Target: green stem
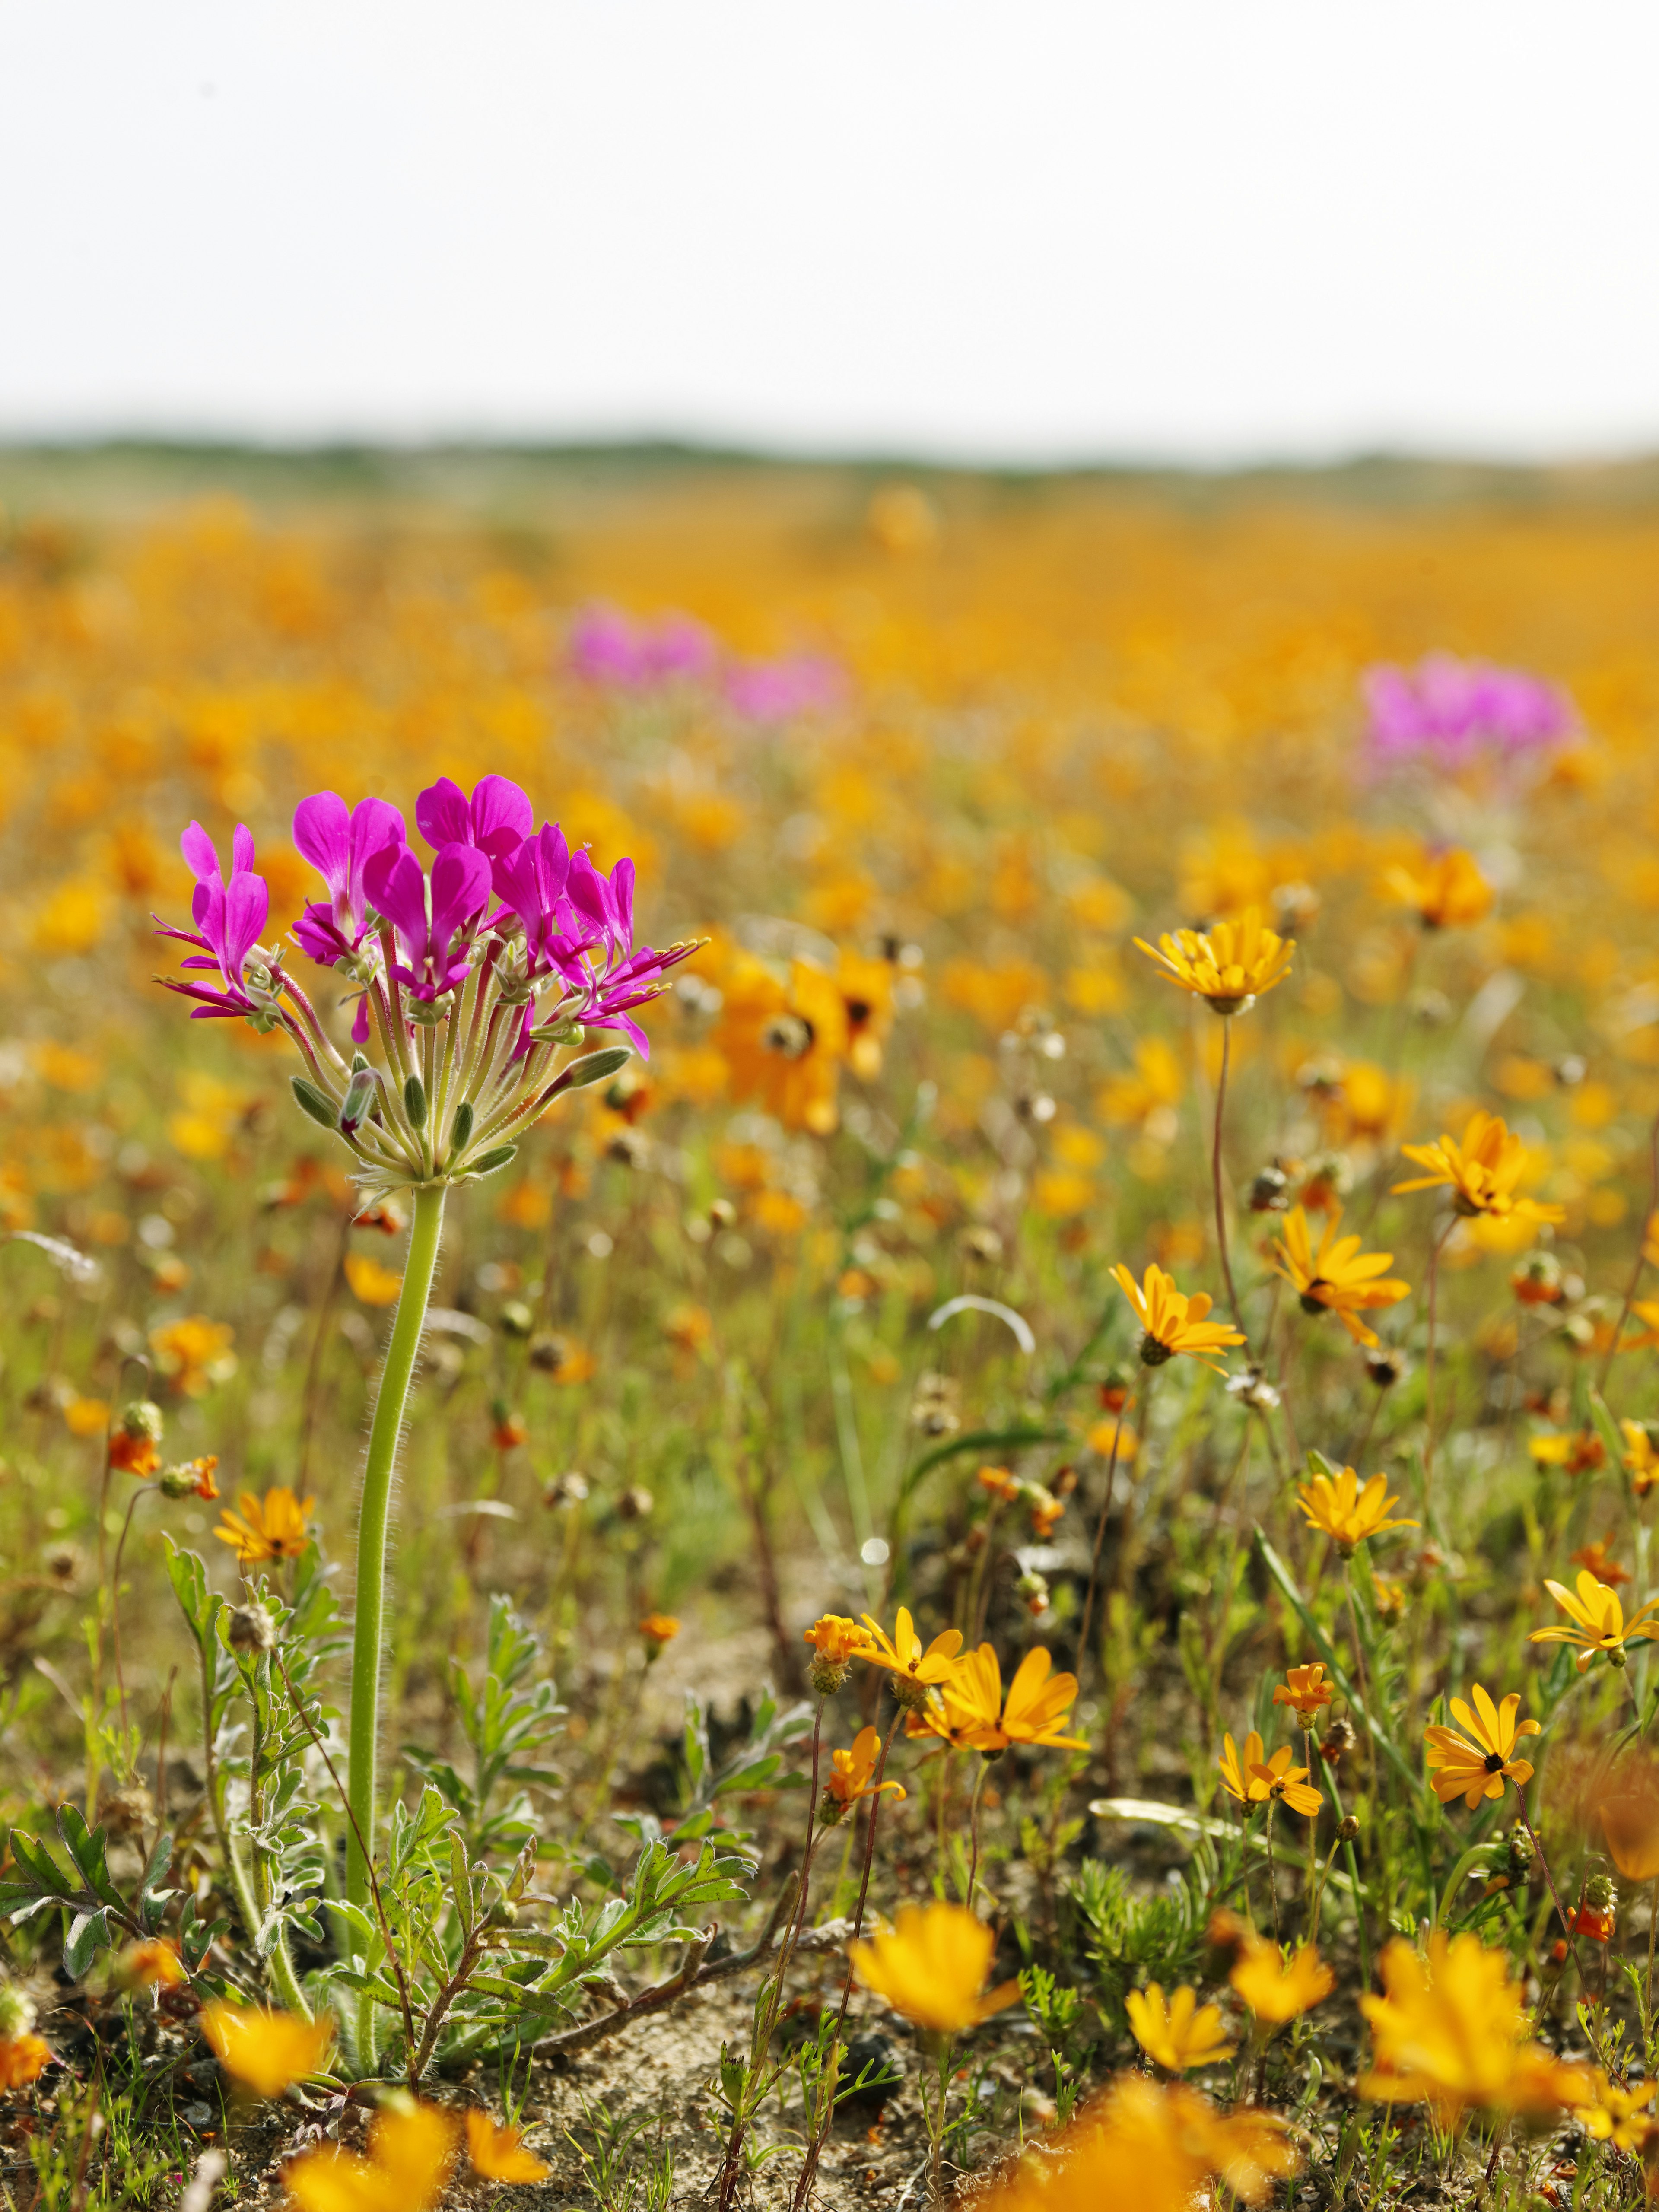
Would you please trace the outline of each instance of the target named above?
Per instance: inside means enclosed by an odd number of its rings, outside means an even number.
[[[1231,1056],[1231,1017],[1224,1016],[1222,1054],[1217,1089],[1212,1151],[1212,1180],[1218,1254],[1222,1273],[1235,1326],[1246,1339],[1246,1353],[1248,1358],[1248,1337],[1233,1278],[1228,1246],[1223,1183],[1222,1148],[1224,1117]]]
[[[349,1901],[367,1911],[373,1892],[365,1849],[373,1850],[376,1818],[376,1765],[386,1539],[392,1485],[407,1395],[422,1336],[441,1239],[446,1186],[430,1183],[416,1188],[405,1271],[375,1406],[365,1468],[359,1515],[349,1741],[349,1797],[355,1828],[347,1838],[347,1894]]]

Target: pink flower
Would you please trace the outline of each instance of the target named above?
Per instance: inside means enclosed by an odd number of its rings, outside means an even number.
[[[378,799],[364,799],[349,813],[344,801],[330,791],[304,799],[294,814],[295,846],[325,878],[330,900],[307,905],[293,931],[302,949],[319,965],[328,967],[358,951],[367,930],[364,870],[369,858],[385,848],[402,848],[405,840],[404,819],[398,809]]]
[[[214,971],[222,988],[164,978],[167,988],[199,1001],[192,1013],[193,1019],[252,1016],[262,1019],[269,1010],[265,1000],[250,996],[245,969],[269,915],[269,886],[254,871],[254,848],[252,832],[239,824],[233,838],[233,872],[228,884],[223,878],[215,846],[198,823],[192,822],[180,840],[181,852],[198,879],[191,902],[196,930],[186,932],[157,921],[158,933],[198,947],[197,953],[181,961],[182,969]]]
[[[578,612],[572,623],[568,641],[568,656],[575,672],[589,680],[643,690],[677,681],[697,681],[713,675],[720,651],[708,629],[689,616],[670,612],[653,623],[634,620],[615,607],[599,603]]]
[[[472,933],[489,902],[491,886],[489,861],[475,848],[458,842],[442,845],[434,862],[429,885],[417,860],[406,846],[381,848],[371,857],[365,868],[365,886],[376,909],[392,924],[402,959],[393,964],[395,978],[417,999],[428,1003],[464,984],[471,967]]]
[[[1570,736],[1578,726],[1571,702],[1560,689],[1525,672],[1438,654],[1428,656],[1413,672],[1384,663],[1367,671],[1361,682],[1369,716],[1369,737],[1374,753],[1389,763],[1423,756],[1441,767],[1461,767],[1486,751],[1514,757],[1555,744]]]

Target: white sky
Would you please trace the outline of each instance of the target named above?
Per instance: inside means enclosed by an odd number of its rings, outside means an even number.
[[[1381,445],[1486,454],[1601,453],[1659,445],[1658,9],[1648,0],[0,0],[0,436],[130,430],[276,438],[679,434],[791,448],[1005,459],[1316,457]]]

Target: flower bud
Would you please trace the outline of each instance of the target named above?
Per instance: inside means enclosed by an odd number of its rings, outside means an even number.
[[[1037,1618],[1048,1610],[1050,1601],[1049,1584],[1041,1573],[1032,1571],[1022,1576],[1016,1585],[1016,1590],[1031,1617]]]
[[[543,1503],[549,1509],[574,1507],[584,1502],[589,1494],[589,1486],[584,1475],[575,1471],[568,1471],[550,1480],[544,1487]]]
[[[534,1316],[529,1305],[520,1300],[508,1300],[501,1307],[499,1318],[501,1326],[507,1335],[520,1339],[528,1339],[533,1331]]]
[[[465,1150],[471,1139],[474,1125],[475,1115],[472,1103],[464,1100],[457,1108],[453,1121],[451,1139],[452,1150],[458,1154]]]
[[[1585,1885],[1584,1901],[1589,1907],[1600,1913],[1606,1913],[1613,1910],[1617,1903],[1616,1889],[1612,1879],[1603,1872],[1590,1876]]]
[[[483,1177],[498,1171],[509,1164],[516,1155],[517,1145],[508,1144],[489,1150],[470,1164],[467,1171],[470,1177]]]
[[[1507,1842],[1507,1864],[1510,1873],[1517,1879],[1524,1879],[1530,1875],[1535,1859],[1535,1847],[1532,1836],[1518,1820],[1511,1828]]]
[[[134,1441],[145,1440],[159,1443],[163,1433],[163,1416],[161,1407],[154,1401],[142,1400],[131,1402],[123,1411],[119,1425],[123,1433]]]
[[[418,1073],[411,1073],[404,1085],[404,1100],[406,1115],[412,1128],[417,1131],[424,1128],[428,1115],[428,1102],[424,1085]]]
[[[1359,1824],[1356,1817],[1351,1814],[1346,1815],[1338,1825],[1336,1832],[1338,1839],[1348,1844],[1358,1840],[1360,1832]]]
[[[336,1106],[317,1086],[302,1076],[290,1077],[291,1090],[297,1103],[304,1113],[320,1126],[333,1133],[338,1127]]]
[[[625,1488],[617,1499],[617,1510],[619,1517],[626,1521],[641,1521],[649,1517],[654,1508],[653,1494],[639,1485]]]
[[[928,1704],[928,1686],[906,1674],[893,1673],[888,1675],[889,1685],[896,1703],[907,1712],[921,1711]]]
[[[351,1134],[370,1112],[377,1088],[376,1079],[372,1070],[368,1069],[353,1073],[338,1115],[338,1126],[342,1133]]]
[[[235,1608],[231,1614],[228,1633],[231,1649],[240,1653],[266,1653],[275,1647],[276,1638],[275,1623],[270,1613],[264,1606],[256,1603]]]

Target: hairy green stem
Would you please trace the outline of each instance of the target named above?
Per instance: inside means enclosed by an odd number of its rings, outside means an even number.
[[[372,1887],[366,1850],[373,1850],[376,1817],[376,1766],[386,1540],[392,1485],[406,1401],[424,1324],[441,1235],[446,1186],[433,1183],[416,1189],[404,1280],[386,1355],[370,1435],[359,1511],[349,1742],[349,1799],[353,1826],[347,1840],[347,1892],[349,1901],[366,1911],[371,1906]]]

